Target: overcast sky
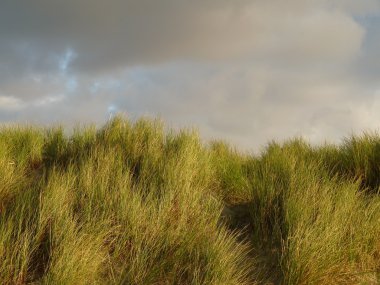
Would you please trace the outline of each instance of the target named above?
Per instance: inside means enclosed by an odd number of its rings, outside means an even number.
[[[27,122],[40,123],[61,122],[69,126],[81,122],[105,123],[112,113],[122,112],[133,119],[143,115],[159,116],[172,126],[197,126],[204,138],[223,138],[238,146],[254,150],[273,139],[281,140],[295,136],[303,136],[311,142],[336,141],[345,136],[365,130],[378,130],[380,125],[380,0],[106,0],[0,0],[0,123]]]

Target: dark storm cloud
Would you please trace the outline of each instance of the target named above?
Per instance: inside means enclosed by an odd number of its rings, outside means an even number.
[[[359,5],[351,1],[306,1],[295,0],[291,1],[207,0],[203,1],[199,0],[188,1],[184,0],[113,0],[109,1],[95,0],[75,0],[57,1],[39,0],[19,1],[2,1],[0,12],[0,49],[11,49],[15,46],[27,46],[28,51],[2,52],[2,61],[12,61],[16,67],[21,64],[20,60],[26,61],[35,68],[48,68],[51,64],[51,54],[59,54],[67,47],[71,47],[80,55],[74,65],[81,70],[92,71],[100,69],[109,70],[129,64],[147,64],[164,62],[168,60],[184,59],[224,59],[230,57],[243,57],[256,52],[255,56],[259,57],[268,53],[281,58],[288,56],[295,58],[294,53],[298,54],[297,58],[301,60],[310,56],[318,56],[324,52],[324,46],[315,42],[313,37],[336,43],[334,56],[345,58],[348,46],[356,50],[356,44],[344,33],[358,33],[357,28],[349,16],[340,12],[348,10],[364,11],[374,6],[373,1],[364,1]],[[299,20],[311,30],[305,34],[302,26],[294,23]],[[337,13],[325,11],[330,6],[341,9]],[[331,45],[326,53],[331,54]],[[336,42],[335,37],[343,40]],[[300,50],[294,49],[295,44]],[[331,27],[323,28],[325,24]],[[341,44],[347,47],[342,49]]]
[[[3,1],[0,11],[0,35],[2,39],[1,49],[14,45],[25,44],[38,51],[30,57],[40,57],[45,54],[62,52],[62,47],[70,46],[81,55],[76,64],[80,69],[91,70],[112,68],[119,65],[159,62],[178,56],[208,53],[207,47],[199,47],[208,41],[213,42],[213,37],[217,40],[221,32],[229,34],[238,30],[233,26],[248,1],[235,0],[232,6],[229,1],[212,0],[204,1],[184,1],[164,0],[160,1],[138,0],[121,1],[117,0],[108,1],[92,0],[76,1],[72,0],[57,1],[30,0],[32,1]],[[219,46],[220,51],[232,49],[241,44],[232,42]],[[16,61],[20,57],[17,51],[8,53],[15,66],[21,63]],[[50,65],[45,59],[40,59],[43,66]],[[30,61],[27,55],[23,55]]]

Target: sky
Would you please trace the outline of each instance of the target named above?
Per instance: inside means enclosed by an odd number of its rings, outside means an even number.
[[[380,129],[380,0],[106,0],[27,0],[0,0],[0,124],[17,123],[55,124],[61,123],[68,127],[81,123],[103,124],[118,112],[134,120],[142,116],[159,117],[172,127],[197,127],[204,139],[223,139],[241,148],[255,150],[272,140],[283,140],[299,135],[312,143],[336,142],[353,133]]]

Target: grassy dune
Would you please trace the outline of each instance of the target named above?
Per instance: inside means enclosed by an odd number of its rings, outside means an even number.
[[[270,143],[258,157],[238,152],[221,141],[203,145],[196,132],[189,130],[165,132],[161,122],[143,119],[133,123],[119,116],[100,129],[90,127],[78,129],[68,137],[61,128],[43,129],[36,127],[5,127],[0,130],[0,284],[213,284],[218,285],[271,284],[380,284],[380,135],[366,134],[344,140],[341,145],[324,145],[314,148],[299,138],[282,144]]]

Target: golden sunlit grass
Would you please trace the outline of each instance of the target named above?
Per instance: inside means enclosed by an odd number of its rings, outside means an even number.
[[[203,145],[196,132],[190,130],[165,132],[162,122],[144,119],[133,123],[119,116],[100,129],[89,127],[78,129],[68,136],[62,128],[41,129],[37,127],[8,127],[0,130],[0,284],[213,284],[217,285],[262,284],[269,282],[276,284],[375,284],[379,282],[380,258],[380,135],[371,134],[346,139],[341,146],[327,145],[312,147],[301,140],[293,140],[281,145],[271,142],[259,157],[240,153],[221,141]]]

